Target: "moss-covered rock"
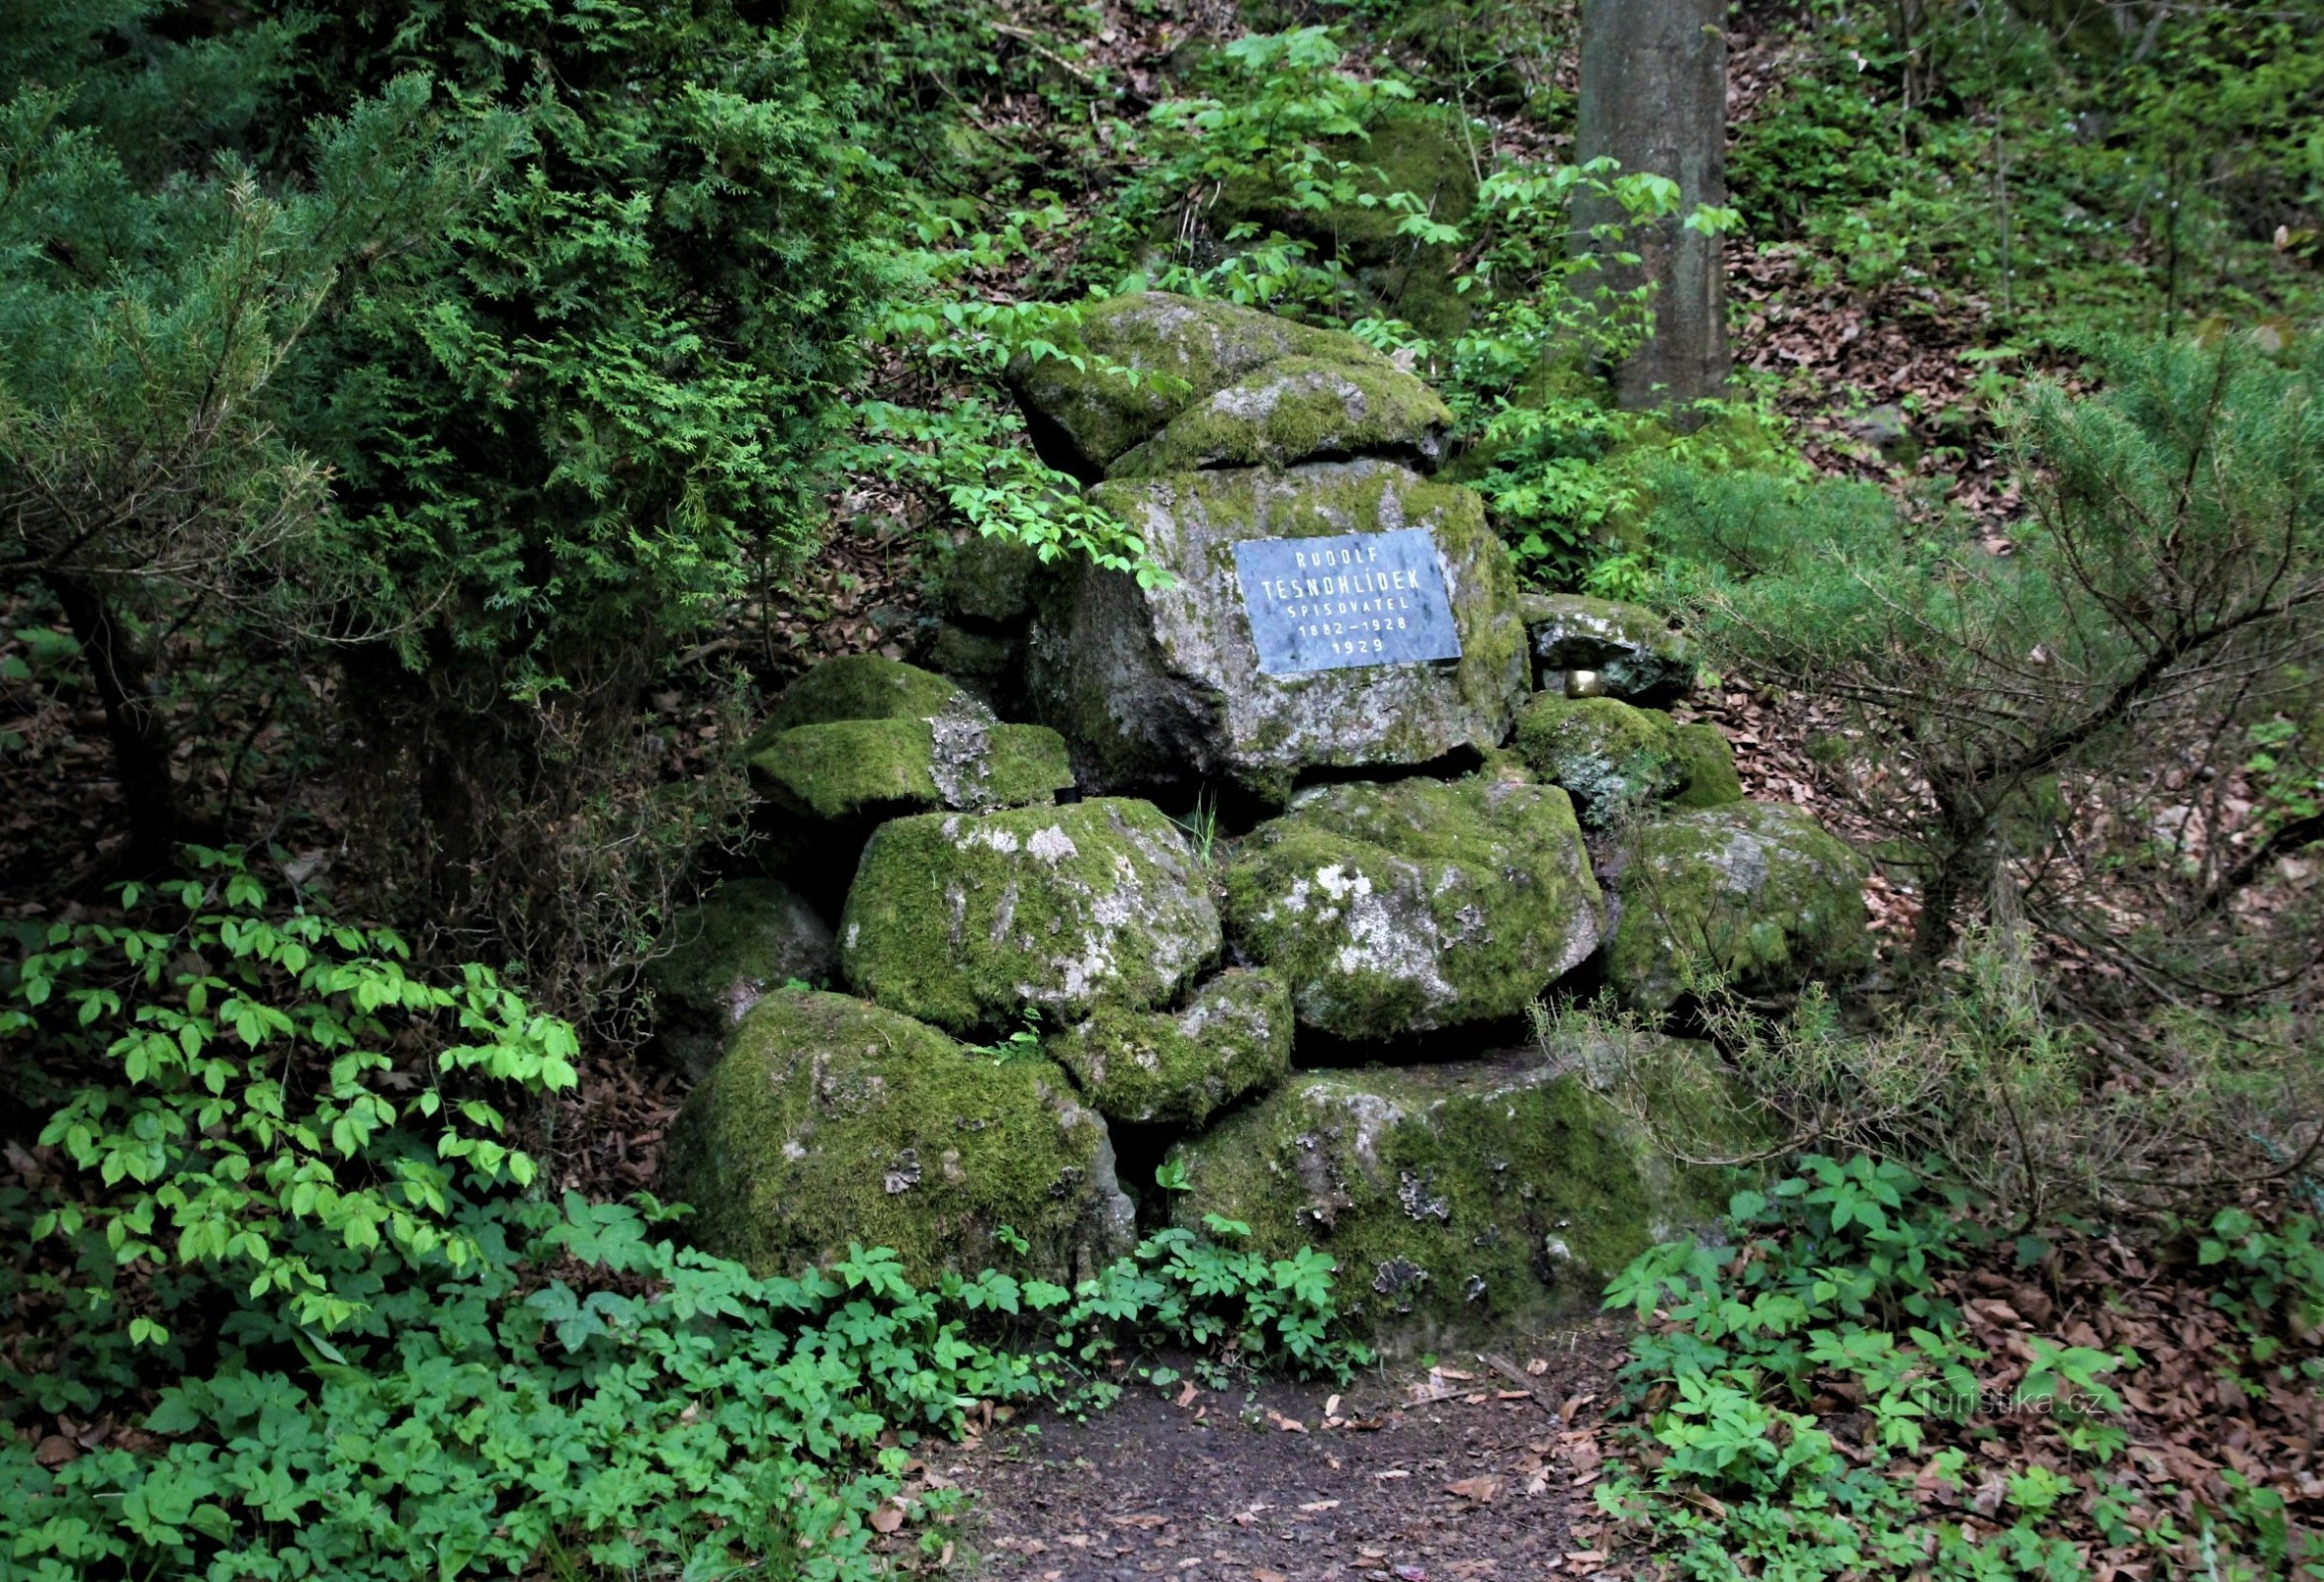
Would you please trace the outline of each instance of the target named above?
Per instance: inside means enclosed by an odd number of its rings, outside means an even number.
[[[1423,763],[1461,747],[1484,748],[1502,741],[1527,680],[1524,635],[1507,557],[1472,491],[1430,483],[1396,463],[1368,459],[1268,470],[1212,471],[1104,483],[1091,496],[1129,523],[1174,579],[1167,587],[1142,587],[1130,575],[1081,565],[1050,591],[1034,624],[1028,656],[1028,690],[1037,715],[1066,734],[1084,786],[1111,791],[1204,777],[1229,780],[1279,802],[1304,769]],[[1234,558],[1238,541],[1370,533],[1400,528],[1426,529],[1438,552],[1462,652],[1458,660],[1263,674]]]
[[[1122,799],[1097,799],[1076,805],[970,815],[924,815],[887,823],[872,835],[849,893],[839,931],[843,970],[849,985],[883,1005],[956,1032],[1007,1024],[1030,1005],[1054,1021],[1075,1021],[1105,1006],[1142,1011],[1168,1004],[1220,955],[1219,916],[1181,832],[1150,804]]]
[[[1701,1184],[1674,1172],[1644,1136],[1558,1058],[1526,1048],[1460,1065],[1297,1073],[1282,1088],[1173,1150],[1190,1186],[1173,1210],[1187,1226],[1212,1212],[1249,1224],[1254,1248],[1277,1257],[1311,1244],[1337,1260],[1340,1308],[1391,1351],[1418,1351],[1594,1307],[1604,1279],[1644,1249],[1708,1219]]]
[[[1663,713],[1639,709],[1610,697],[1570,698],[1543,692],[1528,702],[1518,716],[1515,750],[1534,771],[1570,792],[1583,825],[1606,829],[1663,801],[1689,808],[1713,807],[1743,798],[1728,743],[1716,727],[1705,724],[1679,726]]]
[[[1287,467],[1303,461],[1373,455],[1395,456],[1417,466],[1431,467],[1442,457],[1451,414],[1439,396],[1417,377],[1391,366],[1346,364],[1294,356],[1270,363],[1180,411],[1160,433],[1120,457],[1108,471],[1111,479],[1144,478],[1211,468],[1256,466]]]
[[[927,670],[872,654],[829,658],[799,676],[781,696],[747,750],[755,753],[776,734],[803,726],[861,720],[925,720],[951,713],[979,714],[984,711],[954,683]]]
[[[941,572],[941,602],[944,612],[953,619],[987,627],[1006,626],[1020,621],[1030,614],[1034,581],[1042,569],[1038,554],[1029,544],[995,534],[967,534],[957,542]]]
[[[803,897],[786,885],[763,879],[737,878],[721,883],[699,905],[678,915],[664,935],[666,951],[646,966],[646,978],[654,996],[654,1046],[661,1056],[698,1081],[716,1061],[731,1030],[761,998],[793,981],[819,985],[835,976],[838,965],[836,941],[829,927]]]
[[[1005,717],[1022,709],[1023,671],[1025,645],[1021,632],[998,634],[949,621],[939,625],[925,656],[929,666],[957,683],[978,700]]]
[[[1690,811],[1718,807],[1744,801],[1744,793],[1735,762],[1732,747],[1719,727],[1705,721],[1675,726],[1669,737],[1678,784],[1670,799],[1670,806]]]
[[[1180,410],[1277,359],[1302,356],[1356,367],[1392,368],[1385,358],[1350,335],[1311,327],[1234,304],[1142,292],[1085,305],[1060,340],[1083,365],[1067,358],[1019,359],[1008,376],[1027,416],[1032,439],[1047,461],[1086,482],[1101,478],[1116,459],[1162,430]]]
[[[1386,784],[1345,783],[1302,793],[1287,814],[1254,830],[1227,873],[1229,930],[1239,952],[1287,978],[1300,1024],[1347,1039],[1372,1040],[1520,1014],[1544,989],[1594,951],[1602,930],[1602,904],[1566,792],[1496,775],[1449,783],[1415,779]]]
[[[982,707],[972,712],[956,705],[934,719],[855,719],[796,727],[773,736],[749,758],[754,780],[768,797],[787,810],[833,823],[864,822],[910,813],[943,810],[974,811],[1050,802],[1059,789],[1073,785],[1072,766],[1062,737],[1042,726],[992,724]]]
[[[1087,1019],[1050,1037],[1045,1050],[1072,1074],[1088,1102],[1110,1121],[1201,1125],[1215,1111],[1246,1095],[1272,1087],[1289,1072],[1294,1017],[1288,991],[1280,977],[1265,971],[1234,970],[1209,980],[1182,1012],[1140,1012],[1104,1007]]]
[[[1477,199],[1476,141],[1466,133],[1457,113],[1439,107],[1412,105],[1375,118],[1364,136],[1329,139],[1322,144],[1326,155],[1356,167],[1352,178],[1357,200],[1321,210],[1300,205],[1286,182],[1268,175],[1249,175],[1228,181],[1208,214],[1216,235],[1245,222],[1307,241],[1325,258],[1336,260],[1387,315],[1403,318],[1434,339],[1446,341],[1470,325],[1473,303],[1454,289],[1459,249],[1445,244],[1428,244],[1401,232],[1407,210],[1384,202],[1392,194],[1409,194],[1436,220],[1457,225],[1469,218]]]
[[[1694,687],[1696,665],[1691,645],[1660,615],[1642,607],[1576,595],[1528,594],[1522,609],[1543,688],[1556,690],[1565,671],[1595,671],[1603,695],[1642,706],[1664,706],[1683,700]]]
[[[1684,994],[1686,972],[1723,974],[1738,990],[1755,995],[1788,993],[1811,981],[1842,982],[1861,972],[1871,960],[1861,889],[1870,872],[1866,860],[1820,827],[1810,815],[1790,805],[1747,802],[1675,816],[1640,830],[1619,873],[1620,920],[1607,958],[1607,980],[1625,1008],[1656,1014],[1670,1009]]]
[[[777,992],[762,1000],[733,1031],[725,1057],[691,1094],[670,1133],[663,1180],[666,1194],[696,1206],[691,1235],[703,1248],[767,1273],[786,1273],[845,1252],[850,1242],[895,1248],[913,1279],[927,1282],[942,1271],[1023,1266],[994,1240],[999,1227],[1008,1226],[1031,1242],[1030,1272],[1068,1282],[1126,1250],[1131,1234],[1131,1208],[1116,1180],[1111,1145],[1102,1119],[1074,1099],[1066,1075],[1044,1059],[996,1061],[969,1053],[926,1024],[835,993]]]

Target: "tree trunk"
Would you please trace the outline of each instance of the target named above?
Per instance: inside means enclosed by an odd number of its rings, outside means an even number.
[[[85,660],[106,720],[114,763],[129,821],[129,842],[116,868],[122,878],[148,878],[173,868],[179,825],[170,762],[170,743],[149,695],[149,663],[104,594],[89,582],[67,573],[50,571],[43,580],[59,604]]]
[[[1724,272],[1718,238],[1683,228],[1681,220],[1699,205],[1724,206],[1727,50],[1721,28],[1725,0],[1584,0],[1577,158],[1584,161],[1610,155],[1626,173],[1664,174],[1680,186],[1680,208],[1670,218],[1631,225],[1621,250],[1640,254],[1641,266],[1608,265],[1596,282],[1623,293],[1646,281],[1656,286],[1654,334],[1614,373],[1618,398],[1626,409],[1684,403],[1719,392],[1731,368],[1724,314]],[[1576,204],[1576,235],[1584,237],[1594,224],[1623,221],[1621,211],[1608,199]]]

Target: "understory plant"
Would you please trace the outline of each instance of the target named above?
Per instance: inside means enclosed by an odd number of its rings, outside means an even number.
[[[0,1190],[0,1233],[23,1252],[0,1275],[0,1570],[41,1582],[97,1576],[440,1578],[494,1574],[864,1577],[905,1523],[939,1523],[958,1496],[912,1471],[917,1437],[961,1433],[971,1413],[1042,1396],[1083,1410],[1115,1396],[1134,1351],[1161,1343],[1223,1361],[1343,1378],[1367,1354],[1334,1334],[1331,1262],[1314,1253],[1272,1261],[1239,1248],[1242,1226],[1162,1231],[1076,1288],[994,1270],[913,1284],[891,1250],[853,1246],[825,1270],[764,1274],[689,1248],[669,1233],[683,1208],[545,1195],[534,1161],[506,1141],[505,1109],[571,1086],[576,1036],[478,966],[445,976],[411,967],[399,939],[276,903],[231,854],[195,852],[196,878],[123,894],[124,922],[52,924],[0,985],[0,1045],[13,1098],[44,1120],[33,1152],[11,1147],[22,1186]]]
[[[2177,1499],[2168,1485],[2153,1488],[2144,1507],[2109,1473],[2129,1449],[2123,1388],[2142,1383],[2142,1357],[2032,1330],[2004,1354],[1975,1343],[1959,1299],[1959,1270],[1999,1250],[1960,1193],[1937,1193],[1917,1173],[1891,1161],[1809,1155],[1765,1188],[1738,1191],[1729,1204],[1730,1246],[1676,1242],[1644,1253],[1607,1286],[1607,1304],[1648,1320],[1620,1373],[1631,1426],[1616,1474],[1597,1486],[1597,1504],[1684,1577],[1818,1579],[1906,1573],[1938,1582],[2075,1578],[2089,1574],[2085,1553],[2060,1531],[2069,1512],[2114,1554],[2167,1576],[2225,1578],[2324,1574],[2324,1536],[2286,1527],[2281,1494],[2231,1473],[2220,1505]],[[2304,1279],[2267,1287],[2262,1311],[2313,1310],[2312,1219],[2292,1218],[2281,1238],[2257,1237],[2247,1215],[2204,1247],[2210,1264],[2293,1254]],[[2017,1454],[1973,1454],[2008,1418]],[[2045,1255],[2048,1243],[2036,1236],[2016,1241],[2017,1257]]]
[[[2308,1174],[2324,1150],[2324,1076],[2293,1012],[2256,1011],[2232,1022],[2193,1015],[2158,1015],[2146,1051],[2134,1065],[2109,1062],[2102,1034],[2061,1011],[2032,956],[2032,938],[2023,925],[2012,932],[1980,928],[1967,937],[1941,997],[1872,1015],[1812,987],[1777,1016],[1705,975],[1690,982],[1692,1016],[1722,1053],[1716,1080],[1704,1080],[1689,1047],[1669,1041],[1660,1025],[1602,1005],[1539,1011],[1545,1037],[1557,1047],[1589,1049],[1593,1083],[1672,1154],[1701,1166],[1758,1165],[1811,1151],[1914,1158],[1927,1181],[1975,1197],[1993,1217],[2025,1229],[2073,1217],[2207,1213],[2240,1185],[2280,1187]],[[1748,1140],[1748,1146],[1706,1154],[1704,1136]],[[1721,1116],[1715,1124],[1678,1126],[1672,1116]],[[1684,1106],[1667,1101],[1676,1089],[1687,1093]]]

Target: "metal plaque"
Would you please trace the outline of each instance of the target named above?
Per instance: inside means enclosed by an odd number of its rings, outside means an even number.
[[[1409,529],[1315,538],[1245,540],[1235,544],[1237,571],[1263,674],[1282,675],[1338,668],[1458,659],[1462,653],[1439,554],[1427,529]]]

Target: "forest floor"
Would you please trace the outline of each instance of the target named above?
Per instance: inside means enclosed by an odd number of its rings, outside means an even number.
[[[1599,1440],[1627,1326],[1616,1320],[1593,1320],[1479,1355],[1384,1367],[1341,1387],[1263,1380],[1203,1389],[1190,1378],[1174,1392],[1134,1384],[1115,1405],[1082,1421],[1051,1412],[999,1424],[940,1455],[941,1476],[977,1496],[958,1539],[988,1577],[1018,1582],[1140,1582],[1149,1577],[1275,1582],[1418,1582],[1592,1573],[1603,1559],[1604,1525],[1589,1493],[1605,1460]]]

